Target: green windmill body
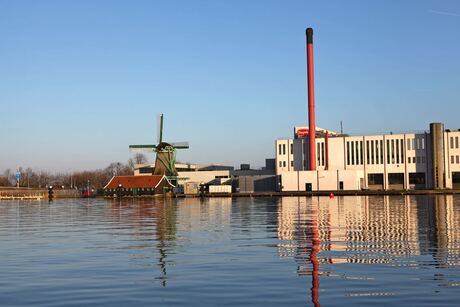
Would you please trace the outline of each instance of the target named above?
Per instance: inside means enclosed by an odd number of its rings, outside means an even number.
[[[175,181],[177,180],[177,172],[175,167],[176,159],[176,149],[185,149],[189,148],[188,142],[175,142],[173,143],[163,142],[163,113],[158,116],[157,145],[130,145],[129,147],[131,152],[155,152],[156,154],[155,165],[153,175],[165,175],[169,179]]]

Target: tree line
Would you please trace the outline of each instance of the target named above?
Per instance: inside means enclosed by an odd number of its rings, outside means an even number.
[[[104,187],[114,175],[133,175],[134,165],[139,164],[148,163],[145,155],[138,153],[134,157],[129,159],[126,163],[115,162],[111,163],[106,167],[101,169],[69,172],[52,173],[48,171],[33,169],[29,167],[25,168],[21,167],[17,170],[6,169],[2,175],[0,175],[0,186],[7,187],[17,186],[16,175],[18,171],[21,175],[19,182],[19,187],[38,188],[44,188],[51,186],[56,188],[75,189],[83,189],[88,187],[95,189],[100,189]]]

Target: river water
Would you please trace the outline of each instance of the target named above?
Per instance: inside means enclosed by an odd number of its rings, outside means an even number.
[[[57,200],[50,202],[0,201],[0,306],[74,306],[87,305],[110,306],[159,306],[172,305],[195,306],[235,306],[239,305],[268,306],[361,306],[378,305],[433,306],[458,306],[460,295],[460,196],[366,196],[329,198],[319,197],[177,199],[130,200],[116,201],[98,199]]]

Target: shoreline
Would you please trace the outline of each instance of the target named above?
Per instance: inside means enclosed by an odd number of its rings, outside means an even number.
[[[399,195],[453,195],[460,194],[460,188],[455,190],[402,190],[374,191],[366,190],[340,191],[315,191],[309,192],[305,191],[279,192],[264,192],[242,193],[243,192],[235,193],[226,193],[228,194],[220,193],[206,194],[203,196],[198,195],[182,194],[175,195],[172,197],[179,198],[220,197],[282,197],[305,196],[326,196],[330,197],[332,193],[335,196],[376,196]]]
[[[122,196],[123,199],[133,198],[134,199],[167,197],[165,198],[209,198],[224,197],[229,198],[250,197],[302,197],[325,196],[329,197],[334,196],[371,196],[412,195],[453,195],[460,194],[460,189],[451,189],[447,190],[389,190],[385,191],[381,190],[358,190],[336,191],[313,191],[309,192],[305,191],[264,192],[248,192],[226,193],[208,193],[203,195],[197,194],[184,194],[166,195],[158,194],[154,195]],[[47,190],[37,189],[21,189],[16,189],[0,190],[0,200],[48,200]],[[59,193],[54,193],[54,199],[75,198],[81,198],[72,193]],[[117,199],[117,197],[105,196],[98,196],[98,198]]]

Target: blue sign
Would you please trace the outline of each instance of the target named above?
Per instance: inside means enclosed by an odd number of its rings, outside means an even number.
[[[21,177],[21,173],[19,172],[17,172],[16,175],[16,181],[20,181]]]

